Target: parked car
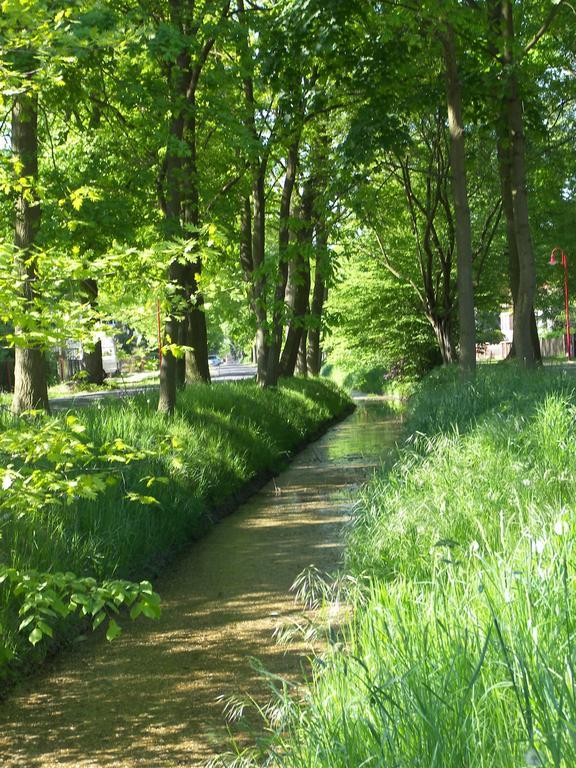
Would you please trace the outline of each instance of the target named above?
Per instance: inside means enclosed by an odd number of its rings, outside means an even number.
[[[210,366],[217,367],[221,365],[223,361],[216,355],[209,355],[208,357],[208,361]]]

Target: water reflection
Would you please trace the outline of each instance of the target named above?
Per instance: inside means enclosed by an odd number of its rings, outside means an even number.
[[[401,420],[393,411],[387,402],[381,398],[359,400],[353,417],[340,424],[331,431],[328,443],[328,456],[331,461],[350,460],[357,457],[373,460],[376,465],[379,459],[389,459],[391,449],[395,447],[401,427]]]

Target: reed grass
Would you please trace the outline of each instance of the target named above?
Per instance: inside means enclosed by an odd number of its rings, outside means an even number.
[[[381,766],[400,768],[519,768],[523,766],[576,766],[576,381],[569,376],[540,370],[532,375],[504,365],[481,370],[475,383],[464,384],[450,371],[428,378],[410,405],[407,442],[392,473],[375,477],[360,493],[347,544],[347,574],[358,586],[348,594],[353,616],[337,641],[314,663],[312,677],[304,692],[283,702],[284,719],[273,727],[272,745],[262,763],[298,768]]]

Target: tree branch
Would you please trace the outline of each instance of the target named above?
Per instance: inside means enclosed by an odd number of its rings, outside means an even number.
[[[552,24],[555,18],[559,12],[563,4],[564,3],[560,2],[553,5],[550,9],[547,17],[538,31],[524,48],[523,54],[526,54],[536,46],[539,41],[546,33]]]

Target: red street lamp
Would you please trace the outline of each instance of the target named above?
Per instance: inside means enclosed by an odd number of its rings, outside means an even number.
[[[570,328],[569,305],[568,282],[568,268],[567,257],[564,251],[560,247],[555,247],[551,253],[549,264],[554,265],[558,264],[556,257],[559,253],[561,258],[561,264],[564,268],[564,283],[565,305],[566,327],[566,345],[567,357],[571,359],[571,345]]]

